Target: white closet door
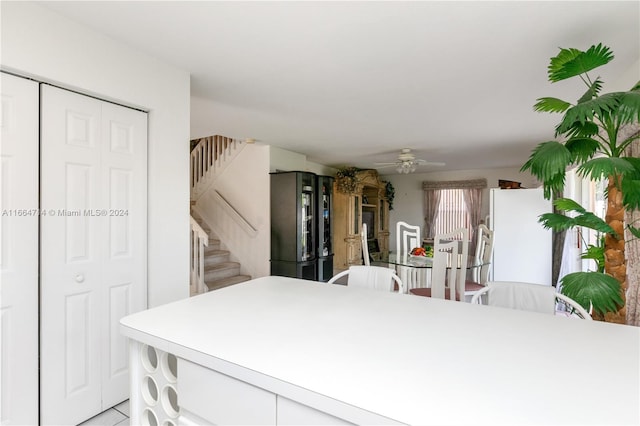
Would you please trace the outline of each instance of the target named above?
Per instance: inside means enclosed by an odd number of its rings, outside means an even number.
[[[0,75],[2,92],[0,117],[1,135],[1,153],[0,177],[1,194],[0,257],[1,283],[0,300],[1,306],[0,329],[0,382],[0,420],[2,425],[38,424],[38,83],[3,73]]]
[[[118,321],[124,315],[143,309],[146,305],[146,114],[49,86],[42,85],[41,180],[41,207],[49,213],[41,219],[41,421],[46,424],[77,424],[128,397],[128,367],[126,343],[118,334]]]
[[[146,308],[146,287],[147,199],[147,114],[108,103],[102,103],[102,155],[101,159],[104,203],[109,214],[101,223],[107,233],[103,236],[105,249],[102,265],[102,298],[101,311],[103,332],[102,345],[102,396],[103,408],[108,408],[129,397],[129,340],[120,334],[119,321],[122,317]]]

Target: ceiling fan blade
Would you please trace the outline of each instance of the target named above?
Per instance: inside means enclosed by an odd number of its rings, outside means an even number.
[[[382,168],[395,167],[396,165],[396,163],[374,163],[377,169],[378,168]]]
[[[414,162],[418,165],[438,166],[444,166],[447,165],[443,162],[433,162],[421,159],[415,159]]]

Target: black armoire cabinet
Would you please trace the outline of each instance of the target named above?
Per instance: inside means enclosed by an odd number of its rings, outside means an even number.
[[[331,198],[332,178],[308,172],[276,172],[270,175],[271,197],[271,275],[287,276],[306,279],[327,281],[333,275],[333,259],[331,219],[332,215],[332,202]]]
[[[333,275],[333,228],[332,224],[333,212],[333,202],[332,191],[334,178],[329,176],[317,176],[317,188],[318,200],[317,204],[318,212],[318,271],[317,281],[327,282]]]

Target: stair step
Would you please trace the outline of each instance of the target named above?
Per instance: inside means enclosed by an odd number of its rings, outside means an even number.
[[[205,256],[212,252],[214,252],[220,250],[220,240],[218,239],[213,238],[209,238],[208,246],[205,247]]]
[[[205,256],[204,261],[205,268],[209,266],[229,261],[230,252],[226,250],[212,249],[208,248],[205,252]]]
[[[244,275],[237,275],[228,277],[217,280],[211,281],[205,281],[206,286],[208,287],[208,291],[211,291],[250,280],[252,276]]]
[[[237,275],[239,275],[240,269],[240,264],[236,262],[222,262],[217,264],[206,266],[204,272],[205,282],[209,281],[213,281]]]

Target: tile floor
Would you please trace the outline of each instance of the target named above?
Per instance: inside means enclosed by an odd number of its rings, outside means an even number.
[[[129,400],[127,400],[89,419],[77,426],[129,426],[129,421],[130,411]]]

